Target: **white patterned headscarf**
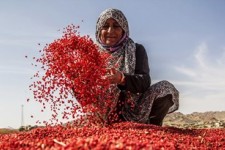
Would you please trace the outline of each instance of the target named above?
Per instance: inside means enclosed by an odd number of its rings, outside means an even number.
[[[135,44],[132,39],[129,38],[129,28],[127,20],[124,14],[120,10],[112,8],[110,8],[105,10],[100,14],[100,15],[97,21],[96,28],[96,40],[101,50],[103,50],[110,51],[113,57],[113,60],[110,60],[110,67],[115,67],[115,65],[119,67],[117,68],[124,73],[134,74],[136,61],[135,52],[136,54],[136,48]],[[114,46],[111,47],[111,49],[116,49],[112,51],[111,51],[102,44],[100,39],[100,35],[102,27],[104,26],[106,22],[109,18],[111,18],[115,20],[120,25],[124,32],[124,34],[119,42],[119,45],[118,43]]]

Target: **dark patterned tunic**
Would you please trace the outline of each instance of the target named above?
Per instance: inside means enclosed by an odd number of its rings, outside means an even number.
[[[138,44],[136,44],[136,64],[135,71],[134,75],[125,74],[126,83],[124,87],[120,85],[118,86],[125,95],[120,101],[124,101],[124,104],[121,109],[122,109],[122,116],[128,121],[133,121],[143,123],[148,123],[149,121],[149,117],[154,100],[164,97],[169,94],[172,95],[172,100],[175,104],[169,109],[168,113],[170,113],[178,109],[179,105],[179,93],[175,87],[170,83],[167,81],[161,81],[150,86],[151,82],[149,71],[150,71],[148,63],[148,58],[145,49],[142,45]],[[129,94],[135,94],[139,95],[139,98],[134,101],[133,102],[133,107],[131,106],[131,102],[129,102],[128,97]]]

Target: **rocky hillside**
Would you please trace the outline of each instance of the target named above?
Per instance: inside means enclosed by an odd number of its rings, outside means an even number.
[[[175,112],[167,115],[164,120],[164,126],[172,126],[182,128],[225,128],[225,111],[220,111],[222,112],[206,112],[202,113],[198,112],[195,112],[191,114],[186,114],[186,115],[179,112]]]

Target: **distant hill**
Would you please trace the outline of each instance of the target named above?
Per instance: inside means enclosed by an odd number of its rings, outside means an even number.
[[[164,126],[172,126],[182,128],[225,128],[225,111],[220,111],[216,112],[210,111],[209,112],[205,112],[203,113],[199,112],[195,112],[190,114],[185,115],[180,112],[175,112],[167,115],[164,120]]]
[[[16,133],[19,131],[15,129],[4,128],[0,128],[0,135],[3,134]]]

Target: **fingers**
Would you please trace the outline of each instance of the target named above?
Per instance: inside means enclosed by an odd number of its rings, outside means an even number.
[[[107,68],[107,74],[112,75],[116,73],[116,69],[114,68]]]
[[[116,74],[118,72],[115,68],[111,68],[110,72],[112,76],[113,75]]]
[[[110,68],[109,70],[108,68],[109,73],[110,74],[106,76],[106,79],[109,80],[110,83],[113,84],[119,84],[121,81],[122,73],[114,68]]]

